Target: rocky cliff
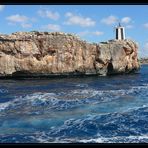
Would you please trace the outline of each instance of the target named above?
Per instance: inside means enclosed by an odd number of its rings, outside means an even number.
[[[144,65],[142,64],[148,64],[148,58],[140,58],[139,60],[140,64]]]
[[[58,32],[51,33],[47,32],[19,32],[9,35],[0,35],[0,76],[43,76],[58,75],[92,74],[105,75],[109,74],[126,73],[140,69],[137,57],[137,53],[138,47],[133,41],[129,40],[120,41],[114,40],[98,43],[88,43],[85,41],[81,40],[76,36],[69,34],[62,33]]]

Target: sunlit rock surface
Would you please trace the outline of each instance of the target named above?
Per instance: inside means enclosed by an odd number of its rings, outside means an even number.
[[[139,64],[138,60],[137,53],[138,48],[136,43],[131,40],[121,40],[123,41],[111,40],[106,42],[96,43],[89,43],[80,39],[80,38],[74,35],[60,32],[56,32],[52,33],[48,32],[17,32],[10,35],[0,35],[0,76],[41,76],[64,75],[88,75],[92,74],[103,75],[134,72],[139,69]]]

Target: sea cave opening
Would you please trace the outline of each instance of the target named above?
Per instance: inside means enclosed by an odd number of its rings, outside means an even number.
[[[113,73],[113,64],[111,63],[109,63],[107,67],[107,75],[109,75]]]

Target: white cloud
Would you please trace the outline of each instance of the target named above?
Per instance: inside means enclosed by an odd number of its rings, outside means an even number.
[[[125,26],[128,30],[129,29],[133,28],[133,25],[127,25]]]
[[[31,28],[32,26],[31,22],[30,24],[29,21],[33,22],[35,18],[30,18],[24,15],[16,14],[14,15],[13,15],[6,17],[6,20],[8,20],[8,25],[13,25],[14,26],[19,25],[23,28]]]
[[[29,19],[33,22],[37,22],[38,21],[37,18],[31,18]]]
[[[40,10],[36,12],[38,13],[38,15],[42,17],[45,17],[46,15],[46,13],[44,11]]]
[[[147,41],[144,45],[144,50],[147,50],[148,52],[148,43]]]
[[[119,19],[115,16],[111,15],[107,17],[102,19],[101,22],[102,23],[107,24],[105,25],[110,25],[115,24],[118,20]]]
[[[107,17],[102,19],[101,22],[102,23],[106,24],[107,25],[112,25],[118,22],[119,20],[116,16],[111,15]],[[123,17],[120,21],[122,23],[127,24],[131,22],[133,20],[129,17]],[[127,29],[132,28],[134,27],[131,25],[127,25],[126,28],[129,28]]]
[[[145,23],[143,26],[146,28],[148,28],[148,23]]]
[[[125,24],[125,28],[128,29],[132,29],[134,26],[130,24],[129,23],[133,20],[129,17],[124,17],[121,19],[121,23]]]
[[[126,38],[132,40],[132,37],[130,36],[126,36]]]
[[[0,11],[2,11],[5,7],[5,5],[0,5]]]
[[[32,26],[32,24],[27,23],[23,23],[20,25],[24,28],[31,28]]]
[[[82,37],[85,36],[93,36],[91,35],[95,36],[93,35],[98,36],[105,34],[104,33],[104,32],[97,31],[91,32],[87,30],[86,31],[80,32],[77,34]]]
[[[8,22],[8,25],[12,26],[16,26],[16,23],[10,22]]]
[[[127,23],[131,22],[131,18],[129,17],[124,17],[121,19],[121,23],[129,24]]]
[[[104,33],[105,32],[96,31],[91,33],[97,36],[103,35]]]
[[[26,22],[29,18],[23,15],[16,14],[14,15],[9,16],[5,19],[11,22],[16,22],[21,23]]]
[[[50,24],[40,27],[44,30],[58,31],[62,30],[60,29],[62,28],[58,25],[54,24]]]
[[[85,36],[89,34],[91,32],[87,31],[82,31],[84,32],[79,32],[78,35],[81,36]]]
[[[39,16],[44,17],[50,18],[50,19],[54,20],[58,20],[60,16],[58,12],[54,12],[46,10],[47,11],[40,10],[37,12]]]
[[[96,22],[90,18],[88,17],[84,17],[77,15],[74,14],[70,12],[66,13],[65,16],[69,19],[64,23],[67,25],[78,25],[82,27],[86,27],[95,26],[95,24]]]
[[[74,15],[70,12],[68,12],[64,15],[67,17],[70,17]]]

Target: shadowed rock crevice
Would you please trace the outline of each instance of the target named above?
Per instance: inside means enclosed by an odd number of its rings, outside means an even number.
[[[17,76],[25,76],[30,75],[32,74],[28,71],[16,71],[18,72],[14,72],[13,71],[12,76],[16,77]]]
[[[94,43],[89,43],[81,39],[77,36],[60,32],[17,32],[10,35],[0,35],[0,76],[7,76],[13,75],[17,76],[24,75],[22,76],[35,75],[50,75],[92,75],[96,74],[99,75],[106,75],[122,73],[127,73],[133,71],[139,70],[140,65],[138,61],[137,52],[138,48],[136,43],[131,40],[111,40],[106,42]]]
[[[107,75],[109,75],[113,74],[113,69],[114,71],[113,66],[113,65],[110,61],[110,63],[108,63],[107,70]]]

